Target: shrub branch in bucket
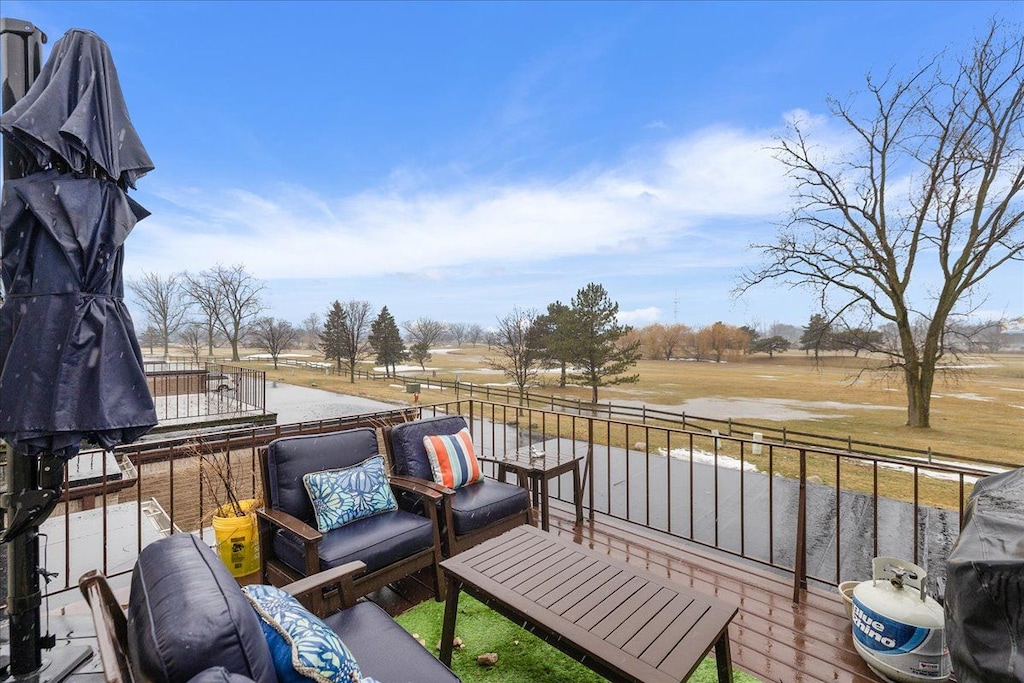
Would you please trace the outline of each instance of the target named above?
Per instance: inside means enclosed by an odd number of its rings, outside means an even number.
[[[214,453],[207,445],[193,441],[184,448],[199,459],[201,487],[213,498],[215,506],[209,517],[243,517],[249,515],[254,507],[253,496],[241,493],[227,454]]]

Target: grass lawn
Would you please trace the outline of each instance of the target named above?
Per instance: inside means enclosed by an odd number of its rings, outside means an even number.
[[[452,666],[455,673],[466,683],[489,681],[505,683],[599,683],[606,680],[528,632],[499,615],[468,595],[460,595],[456,636],[463,640],[465,647],[454,651]],[[431,600],[420,605],[397,618],[398,623],[408,631],[425,640],[427,648],[436,655],[443,621],[444,605]],[[695,683],[712,683],[718,680],[713,656],[705,659],[690,680]],[[498,653],[498,662],[494,666],[486,667],[476,664],[476,656],[491,652]],[[737,670],[734,674],[735,683],[752,683],[760,680]]]

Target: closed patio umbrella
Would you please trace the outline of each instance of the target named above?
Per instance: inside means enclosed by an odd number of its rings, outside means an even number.
[[[157,423],[131,318],[123,302],[123,245],[131,230],[148,212],[128,197],[125,190],[153,166],[128,117],[108,46],[93,33],[74,29],[56,43],[48,61],[27,93],[0,117],[0,132],[20,151],[27,176],[5,180],[0,217],[4,301],[0,311],[0,436],[12,446],[11,471],[29,461],[27,476],[18,483],[12,473],[6,528],[0,540],[10,544],[11,605],[21,606],[11,610],[11,674],[27,674],[40,666],[38,606],[39,581],[37,528],[60,498],[66,461],[77,454],[83,439],[108,449],[138,438]],[[26,595],[17,595],[19,574],[24,575]],[[20,543],[29,544],[27,552],[13,549]]]

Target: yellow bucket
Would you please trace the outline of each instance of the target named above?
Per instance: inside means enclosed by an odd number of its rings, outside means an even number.
[[[244,577],[260,571],[260,559],[257,522],[255,514],[247,514],[240,517],[234,516],[230,504],[220,507],[211,521],[215,533],[217,554],[235,577]],[[239,501],[243,512],[250,513],[256,506],[256,499]]]

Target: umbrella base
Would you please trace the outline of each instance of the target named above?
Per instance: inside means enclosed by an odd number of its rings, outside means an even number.
[[[45,651],[42,657],[42,664],[38,670],[23,675],[11,676],[3,679],[4,683],[19,681],[34,683],[58,683],[73,673],[77,668],[90,659],[93,653],[90,646],[59,646],[50,650]]]

